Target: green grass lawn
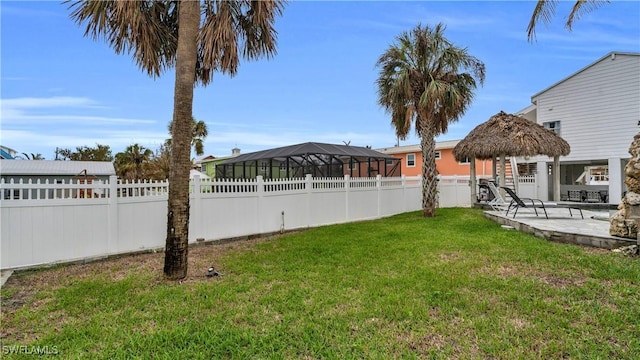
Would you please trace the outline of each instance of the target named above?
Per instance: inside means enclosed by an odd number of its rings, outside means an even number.
[[[161,279],[162,254],[148,254],[98,262],[15,274],[2,289],[2,344],[5,351],[11,344],[54,348],[63,358],[157,358],[161,359],[262,358],[344,359],[439,358],[631,359],[640,357],[640,261],[611,252],[550,242],[532,236],[507,230],[484,218],[481,211],[468,209],[438,209],[436,218],[424,219],[416,212],[373,221],[323,227],[264,240],[193,248],[190,254],[190,277],[180,284]],[[211,262],[225,275],[216,279],[203,276]]]

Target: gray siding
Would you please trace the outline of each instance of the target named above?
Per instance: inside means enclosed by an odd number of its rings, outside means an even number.
[[[628,150],[634,136],[639,130],[638,121],[640,121],[640,56],[634,55],[617,54],[614,60],[609,56],[551,88],[535,96],[532,100],[537,103],[537,121],[541,124],[552,121],[561,121],[561,135],[571,146],[570,156],[562,157],[562,161],[577,161],[607,159],[612,157],[629,158]]]

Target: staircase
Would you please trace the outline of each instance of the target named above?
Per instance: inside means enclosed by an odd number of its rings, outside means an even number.
[[[505,157],[505,167],[506,168],[502,169],[500,165],[499,159],[496,160],[496,175],[498,179],[499,179],[503,171],[505,175],[505,186],[510,188],[514,190],[517,195],[518,191],[518,169],[516,159],[513,157]]]

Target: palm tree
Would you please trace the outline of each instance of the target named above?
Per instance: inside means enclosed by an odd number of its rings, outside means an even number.
[[[71,4],[71,17],[80,24],[86,23],[85,34],[95,38],[104,37],[116,53],[131,53],[138,65],[151,76],[158,76],[168,68],[175,67],[175,77],[171,156],[169,179],[168,213],[164,271],[165,276],[170,279],[182,279],[187,273],[189,204],[189,189],[190,153],[192,130],[191,126],[194,85],[198,84],[207,85],[212,79],[212,73],[218,71],[232,76],[236,74],[240,57],[255,59],[265,56],[270,57],[276,54],[276,32],[274,28],[275,17],[282,14],[284,0],[262,1],[228,0],[126,1],[109,0],[101,1],[78,0]]]
[[[196,120],[192,115],[192,139],[191,144],[197,156],[200,156],[204,154],[204,141],[208,134],[208,130],[207,126],[205,122],[201,120]],[[170,148],[172,142],[170,138],[165,141],[165,145]],[[171,121],[168,126],[170,134],[172,131],[173,121]]]
[[[23,157],[27,160],[45,160],[45,158],[39,153],[22,153]]]
[[[457,121],[464,113],[472,102],[477,80],[482,84],[485,78],[485,65],[476,58],[468,54],[467,49],[455,46],[444,37],[445,25],[439,24],[434,28],[417,26],[409,32],[402,33],[396,40],[380,57],[377,62],[380,72],[377,80],[378,90],[378,102],[391,116],[391,122],[399,139],[405,139],[413,126],[421,139],[422,159],[422,178],[423,182],[422,199],[423,213],[424,217],[434,217],[437,195],[437,178],[435,162],[435,137],[446,132],[450,122]]]
[[[165,180],[169,177],[170,163],[170,146],[164,144],[157,148],[151,159],[148,170],[146,174],[150,179],[155,180]]]
[[[529,41],[535,39],[535,28],[541,19],[548,24],[555,14],[557,4],[557,0],[538,0],[531,17],[527,30],[528,37]],[[575,20],[577,20],[583,15],[596,9],[610,1],[607,0],[578,0],[572,7],[566,22],[565,27],[570,31]]]
[[[136,180],[141,180],[145,178],[144,168],[146,164],[148,164],[153,154],[151,150],[137,144],[133,144],[128,146],[124,152],[117,153],[115,157],[114,166],[119,177],[123,179]]]

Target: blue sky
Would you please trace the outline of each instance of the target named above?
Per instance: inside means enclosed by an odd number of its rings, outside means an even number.
[[[378,73],[374,63],[398,35],[420,23],[432,26],[441,21],[447,25],[446,37],[486,64],[486,84],[477,90],[474,103],[461,120],[437,140],[461,139],[473,128],[501,110],[515,112],[529,106],[531,96],[613,51],[640,52],[640,1],[616,1],[582,17],[570,32],[562,27],[571,3],[560,2],[553,24],[538,26],[536,42],[527,43],[526,28],[535,2],[454,2],[436,1],[388,2],[366,1],[291,1],[275,25],[279,33],[278,54],[274,59],[242,63],[235,78],[215,73],[213,82],[206,88],[198,87],[195,92],[194,116],[208,124],[209,134],[205,144],[206,155],[227,156],[236,145],[243,153],[309,141],[379,147],[393,146],[396,141],[388,116],[378,105],[375,83]],[[140,71],[129,55],[116,55],[106,43],[83,37],[83,30],[69,18],[67,7],[57,2],[22,2],[2,1],[0,5],[1,23],[1,123],[0,144],[24,153],[39,153],[52,160],[56,147],[71,148],[99,143],[111,146],[114,154],[134,142],[155,150],[168,136],[167,125],[172,116],[174,75],[172,70],[155,79]],[[419,143],[413,134],[402,145]]]

